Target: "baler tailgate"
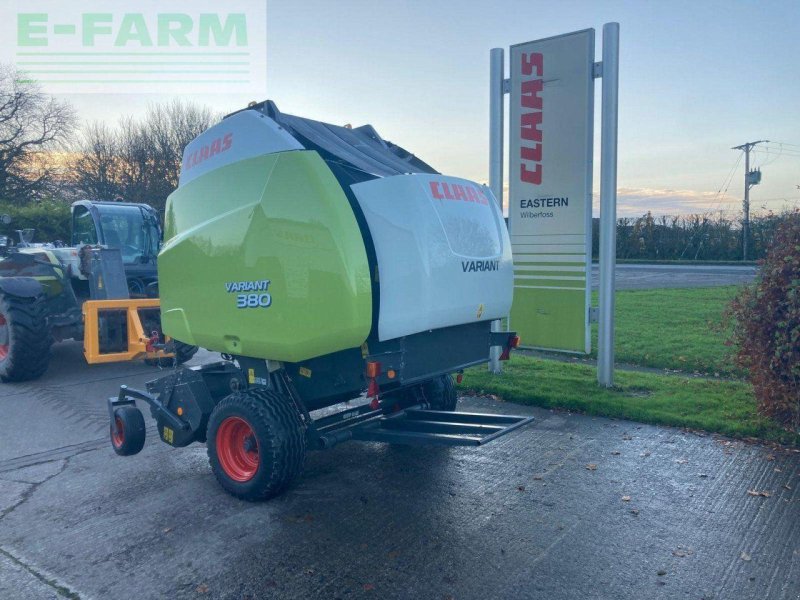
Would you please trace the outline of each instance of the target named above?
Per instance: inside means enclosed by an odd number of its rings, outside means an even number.
[[[364,441],[374,441],[415,445],[459,445],[476,446],[484,444],[533,421],[533,417],[426,410],[420,409],[409,409],[397,414],[385,417],[353,429],[353,439]]]

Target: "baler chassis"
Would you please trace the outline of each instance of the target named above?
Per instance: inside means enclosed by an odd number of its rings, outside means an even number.
[[[325,406],[311,409],[322,416],[312,417],[309,406],[315,407],[314,398],[301,396],[286,365],[241,357],[227,357],[222,361],[191,368],[179,367],[160,378],[147,383],[147,392],[121,386],[119,395],[108,399],[112,447],[120,455],[134,455],[144,447],[145,423],[136,401],[148,404],[161,440],[175,447],[183,447],[195,442],[208,442],[208,452],[213,472],[222,486],[233,495],[250,500],[266,499],[279,493],[302,471],[306,450],[323,450],[347,441],[378,442],[412,445],[479,446],[511,432],[533,421],[532,417],[455,412],[456,392],[451,374],[433,371],[427,380],[391,387],[384,393],[379,391],[377,363],[367,360],[368,394],[335,404],[329,395]],[[506,333],[505,356],[515,342],[515,335]]]
[[[479,446],[491,441],[533,421],[533,417],[431,410],[423,399],[418,403],[403,406],[394,398],[364,403],[313,419],[301,400],[295,396],[294,401],[304,421],[307,444],[312,449],[324,450],[350,440],[416,445]],[[108,408],[113,430],[115,426],[114,414],[117,408],[128,406],[135,407],[137,400],[145,402],[159,425],[159,433],[163,441],[177,447],[204,440],[196,437],[197,428],[193,429],[191,409],[182,409],[180,415],[169,408],[174,401],[185,404],[188,392],[197,403],[205,404],[212,398],[208,389],[203,387],[202,377],[228,375],[233,379],[238,371],[230,363],[220,362],[201,367],[179,368],[166,384],[162,381],[149,382],[154,387],[161,388],[161,393],[151,393],[122,386],[117,397],[108,398]],[[291,390],[291,383],[283,379],[273,385],[278,389]]]

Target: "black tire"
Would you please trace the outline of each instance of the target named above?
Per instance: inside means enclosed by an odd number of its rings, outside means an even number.
[[[404,388],[398,391],[393,391],[386,394],[381,394],[381,399],[388,404],[384,410],[388,415],[396,410],[403,409],[416,405],[426,405],[430,410],[447,411],[455,411],[458,398],[456,388],[452,376],[448,375],[443,375],[412,387]]]
[[[423,392],[431,410],[455,412],[458,399],[457,392],[452,376],[448,374],[429,381],[423,384]]]
[[[113,422],[110,426],[110,436],[113,449],[119,456],[129,456],[137,454],[143,449],[146,437],[145,422],[142,412],[137,408],[133,406],[123,406],[115,409],[114,416],[118,431],[116,434]]]
[[[298,410],[290,398],[274,391],[262,389],[251,389],[228,396],[216,406],[210,417],[207,430],[208,454],[213,473],[222,487],[231,494],[239,498],[251,501],[263,500],[276,496],[301,474],[304,466],[307,444],[304,425]]]
[[[36,379],[45,373],[49,365],[52,338],[47,321],[46,303],[44,297],[24,298],[3,294],[0,298],[0,379],[4,382],[18,382]]]
[[[174,343],[174,357],[170,357],[155,359],[145,359],[145,363],[151,366],[166,367],[170,367],[183,364],[191,359],[198,351],[198,346],[192,346],[176,340]]]

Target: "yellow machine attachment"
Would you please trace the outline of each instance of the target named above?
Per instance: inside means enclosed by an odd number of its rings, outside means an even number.
[[[160,300],[156,299],[147,299],[90,300],[83,303],[82,308],[84,324],[84,356],[89,364],[96,364],[146,359],[172,358],[174,355],[161,349],[165,340],[161,334],[160,319]]]

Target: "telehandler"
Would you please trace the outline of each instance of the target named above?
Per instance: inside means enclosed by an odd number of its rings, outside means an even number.
[[[161,365],[188,360],[198,348],[172,341],[169,345],[161,332],[156,260],[161,240],[161,228],[157,212],[149,205],[118,202],[82,201],[71,204],[72,229],[70,242],[33,243],[34,230],[20,230],[18,243],[8,236],[0,236],[0,379],[7,383],[39,378],[49,367],[51,343],[68,339],[83,340],[85,359],[91,364],[131,360],[141,358]]]
[[[308,449],[324,449],[349,440],[418,444],[480,445],[530,422],[526,417],[455,412],[457,398],[453,375],[459,380],[465,368],[487,362],[491,347],[501,347],[503,360],[520,341],[514,332],[491,332],[491,321],[508,315],[512,300],[513,276],[511,246],[502,215],[489,189],[467,180],[443,175],[406,150],[381,138],[372,126],[342,127],[282,113],[269,100],[233,113],[195,139],[185,150],[179,187],[167,200],[164,242],[158,258],[162,326],[167,335],[222,354],[222,361],[176,370],[148,383],[146,392],[122,386],[118,395],[108,400],[111,442],[118,455],[138,454],[145,442],[145,422],[136,401],[148,404],[162,441],[176,447],[206,441],[212,470],[222,487],[235,496],[252,501],[280,494],[301,472]]]

